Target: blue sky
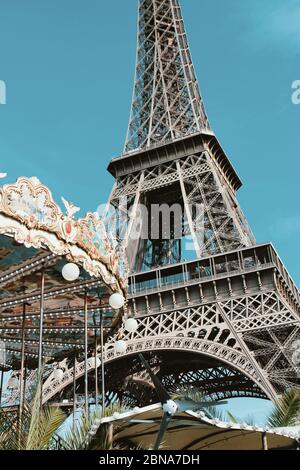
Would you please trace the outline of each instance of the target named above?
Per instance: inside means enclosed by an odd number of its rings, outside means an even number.
[[[84,211],[93,210],[108,197],[113,181],[105,169],[111,158],[121,153],[127,128],[133,83],[136,40],[136,0],[21,0],[1,0],[0,59],[0,80],[5,80],[7,88],[7,104],[0,107],[0,172],[8,172],[10,181],[21,175],[36,176],[51,188],[57,200],[62,195],[80,206]],[[300,78],[300,0],[181,0],[183,12],[197,74],[211,124],[244,184],[239,193],[239,200],[259,243],[272,240],[296,282],[300,285],[299,260],[300,217],[299,196],[299,137],[300,107],[291,103],[292,82]]]

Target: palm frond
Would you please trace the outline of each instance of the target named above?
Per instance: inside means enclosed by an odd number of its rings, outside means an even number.
[[[171,396],[172,400],[184,401],[188,402],[192,402],[196,403],[203,402],[205,398],[202,391],[199,390],[195,388],[187,387],[183,386],[178,388],[174,391],[171,391]]]
[[[226,412],[229,419],[232,423],[237,424],[238,424],[239,420],[238,418],[233,415],[230,411],[228,411]]]
[[[101,424],[97,429],[96,436],[91,433],[92,426],[95,426],[95,422],[103,417],[111,416],[116,412],[120,413],[126,410],[117,402],[107,407],[106,407],[102,415],[101,408],[91,412],[88,418],[84,413],[81,416],[78,423],[76,423],[74,427],[67,432],[61,442],[62,448],[70,450],[110,450],[112,443],[112,424]]]
[[[66,415],[59,408],[51,407],[45,407],[40,413],[39,420],[35,429],[31,431],[26,446],[26,450],[47,450],[53,438],[56,434],[59,429],[66,419]]]
[[[93,436],[90,435],[90,432],[93,421],[97,418],[101,416],[98,412],[94,412],[88,417],[83,412],[78,422],[70,430],[66,432],[65,436],[61,442],[61,446],[66,450],[87,450],[92,440]]]
[[[236,424],[240,423],[244,424],[248,426],[253,426],[256,424],[255,419],[255,417],[251,415],[249,415],[244,418],[234,416],[230,411],[228,411],[226,412],[227,416],[232,423]]]
[[[291,389],[286,392],[278,401],[274,406],[274,408],[267,422],[268,425],[273,428],[280,427],[294,426],[300,423],[300,389]]]
[[[15,416],[17,415],[12,416],[8,413],[1,409],[0,410],[0,450],[11,450],[18,449],[19,445],[18,440],[18,429],[16,429],[16,425]]]
[[[205,414],[211,419],[217,419],[220,421],[225,422],[226,420],[226,416],[222,410],[215,406],[212,406],[205,409]]]
[[[40,382],[37,386],[35,394],[31,403],[25,403],[21,415],[15,412],[11,413],[6,412],[0,409],[0,450],[45,450],[51,447],[51,442],[55,434],[66,418],[65,414],[58,408],[50,407],[41,407],[40,399],[41,393]]]

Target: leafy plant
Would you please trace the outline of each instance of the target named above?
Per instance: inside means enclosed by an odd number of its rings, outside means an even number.
[[[66,419],[65,414],[58,408],[48,406],[40,407],[40,392],[41,388],[38,386],[34,397],[31,403],[25,403],[23,411],[20,416],[17,412],[7,412],[0,408],[0,450],[46,450],[51,448],[57,432],[60,427]]]
[[[114,431],[112,423],[106,424],[100,424],[100,418],[111,416],[115,413],[119,413],[125,410],[123,409],[118,402],[104,409],[103,415],[101,409],[98,409],[91,413],[88,418],[84,413],[81,416],[78,423],[68,431],[66,433],[64,437],[60,439],[60,450],[110,450],[113,446],[113,435]]]
[[[274,406],[273,410],[267,421],[268,425],[273,428],[282,427],[294,426],[300,423],[300,389],[291,389],[286,392],[278,401]]]

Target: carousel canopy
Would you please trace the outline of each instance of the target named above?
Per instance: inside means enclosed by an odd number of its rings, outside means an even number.
[[[162,450],[181,450],[188,451],[211,450],[273,450],[296,449],[298,435],[293,432],[268,429],[256,426],[250,426],[246,424],[230,423],[208,418],[203,412],[198,413],[186,410],[177,412],[172,418],[163,439]],[[112,417],[103,418],[99,423],[113,423],[115,428],[114,437],[114,442],[120,445],[132,446],[143,449],[149,449],[153,448],[160,427],[164,412],[160,404],[155,404],[147,407],[119,414],[115,413]]]
[[[126,292],[126,266],[124,256],[117,252],[98,214],[88,213],[84,218],[76,220],[74,216],[80,209],[62,198],[66,211],[62,212],[61,208],[55,203],[48,188],[40,183],[39,179],[21,177],[13,184],[7,184],[0,188],[0,361],[3,367],[18,368],[21,356],[22,344],[26,345],[24,353],[28,364],[36,362],[39,338],[41,301],[43,301],[44,320],[43,325],[43,356],[49,360],[59,359],[75,351],[83,350],[83,324],[85,299],[88,306],[88,321],[89,337],[91,341],[99,327],[99,313],[105,314],[105,328],[112,328],[117,321],[115,312],[109,307],[108,299],[112,292]],[[65,280],[62,274],[62,268],[68,263],[74,263],[79,267],[80,275],[73,283]],[[41,281],[44,275],[44,286],[41,291]]]

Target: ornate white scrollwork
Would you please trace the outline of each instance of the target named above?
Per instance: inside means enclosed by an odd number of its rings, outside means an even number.
[[[105,283],[111,285],[113,289],[121,288],[126,289],[127,270],[125,260],[119,255],[111,244],[103,223],[97,214],[88,213],[83,219],[74,220],[74,215],[80,209],[63,199],[68,215],[63,214],[60,208],[54,201],[51,193],[47,187],[41,184],[37,178],[28,178],[22,177],[14,184],[7,184],[0,188],[0,233],[14,237],[17,242],[23,244],[27,247],[42,248],[47,247],[52,253],[65,257],[69,260],[82,265],[87,272],[96,277],[102,277]]]

